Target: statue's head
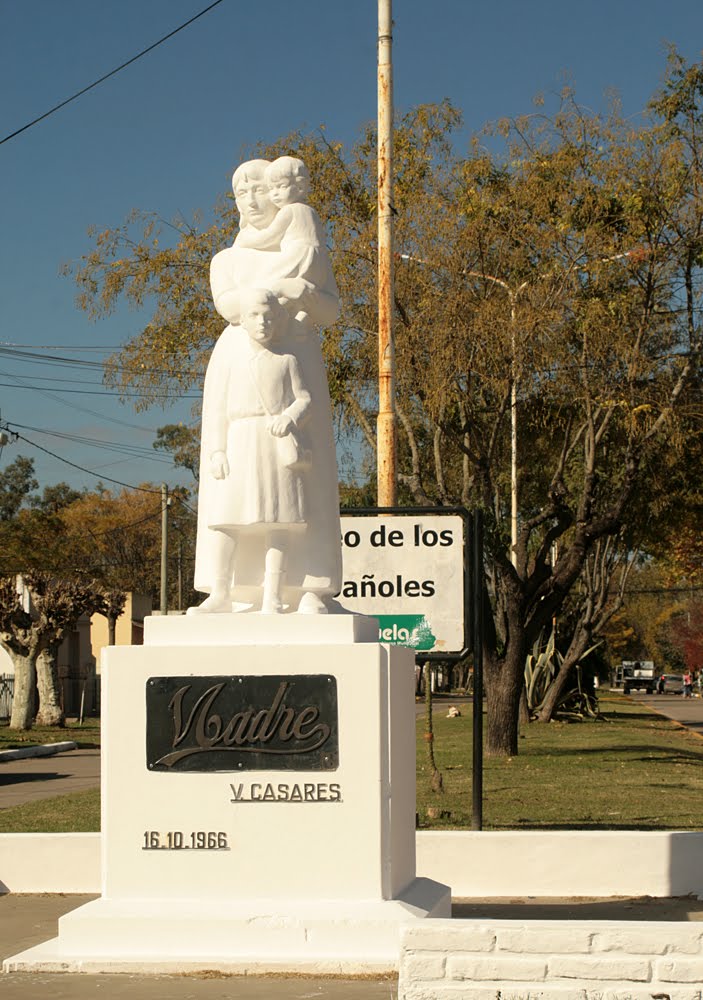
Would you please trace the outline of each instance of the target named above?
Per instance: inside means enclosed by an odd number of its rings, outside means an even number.
[[[282,156],[266,166],[264,176],[269,189],[272,202],[279,208],[292,202],[306,202],[310,189],[310,183],[309,174],[305,165],[302,160],[291,156]]]
[[[256,288],[249,288],[242,290],[240,297],[240,324],[246,331],[251,339],[262,346],[266,346],[273,340],[282,335],[288,323],[288,314],[274,293],[266,289]]]
[[[277,208],[270,200],[268,186],[265,179],[265,171],[270,162],[262,159],[255,159],[241,164],[234,172],[232,180],[232,186],[240,216],[241,228],[251,224],[257,229],[266,228],[273,220],[276,214]]]

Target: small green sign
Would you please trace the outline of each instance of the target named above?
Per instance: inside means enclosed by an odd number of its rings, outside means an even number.
[[[432,632],[429,622],[423,614],[416,615],[377,615],[379,622],[379,641],[406,646],[418,650],[431,650],[436,642],[436,637]]]

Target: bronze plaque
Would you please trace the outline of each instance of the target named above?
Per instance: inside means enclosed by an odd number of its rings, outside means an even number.
[[[176,772],[235,772],[267,770],[326,771],[337,769],[339,763],[337,693],[336,678],[328,675],[218,676],[151,677],[146,684],[146,747],[147,765],[150,770]]]

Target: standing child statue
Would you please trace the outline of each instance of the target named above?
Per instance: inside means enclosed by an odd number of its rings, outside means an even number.
[[[261,612],[268,614],[282,613],[287,551],[293,534],[298,535],[306,530],[306,502],[303,472],[309,458],[299,431],[311,402],[295,356],[276,350],[276,340],[283,337],[290,319],[272,291],[249,289],[242,293],[240,326],[248,337],[233,337],[225,356],[220,357],[211,388],[213,401],[208,417],[209,474],[213,481],[207,513],[208,528],[216,533],[214,578],[210,595],[199,607],[189,609],[189,614],[231,612],[233,603],[232,588],[239,544],[255,536],[265,551]]]

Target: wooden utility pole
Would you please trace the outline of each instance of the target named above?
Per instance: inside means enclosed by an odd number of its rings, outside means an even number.
[[[161,489],[162,507],[161,511],[162,517],[161,571],[160,602],[160,614],[165,616],[168,612],[168,508],[169,504],[168,493],[168,488],[166,484],[162,482]]]
[[[378,345],[379,367],[379,401],[377,423],[377,506],[382,507],[396,506],[397,500],[397,455],[395,401],[395,357],[393,339],[393,317],[394,305],[393,282],[393,189],[392,181],[393,155],[392,20],[392,0],[379,0],[378,7]]]

